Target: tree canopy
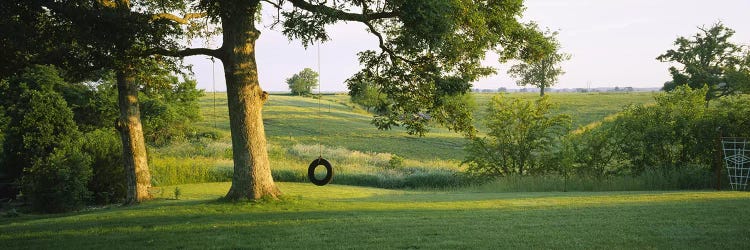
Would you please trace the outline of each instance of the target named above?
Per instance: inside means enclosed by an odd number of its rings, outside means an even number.
[[[664,84],[663,90],[672,90],[681,85],[686,85],[694,89],[700,89],[706,84],[709,88],[705,97],[707,101],[735,93],[742,90],[746,90],[750,85],[750,50],[745,46],[732,43],[730,39],[736,32],[721,23],[717,23],[709,27],[699,27],[700,32],[690,37],[680,37],[675,40],[674,44],[677,48],[669,50],[656,58],[661,61],[678,63],[682,65],[669,67],[669,71],[673,79]]]
[[[473,81],[493,73],[495,69],[480,65],[487,52],[494,51],[505,60],[515,58],[526,60],[539,59],[554,47],[533,26],[519,21],[524,8],[522,0],[487,1],[455,0],[418,1],[402,0],[249,0],[245,1],[217,0],[184,1],[122,0],[93,1],[11,0],[35,10],[29,16],[60,15],[61,25],[71,28],[72,42],[86,48],[87,64],[116,70],[121,113],[120,124],[127,166],[147,166],[143,147],[137,100],[137,89],[133,83],[141,67],[153,60],[169,60],[161,56],[178,57],[197,55],[210,55],[222,61],[227,85],[228,106],[233,143],[234,171],[232,186],[227,195],[229,200],[257,199],[267,196],[276,197],[281,193],[272,181],[261,108],[269,95],[260,88],[255,57],[255,42],[261,34],[257,28],[261,21],[261,7],[276,11],[271,27],[278,28],[292,40],[300,40],[304,46],[329,40],[326,26],[338,22],[362,23],[378,42],[379,50],[361,51],[359,58],[363,69],[352,78],[372,83],[387,96],[391,104],[385,113],[375,118],[377,127],[404,126],[413,134],[424,134],[429,124],[435,122],[447,125],[452,130],[473,133],[474,129],[471,125],[471,110],[463,100]],[[221,33],[223,44],[218,48],[187,48],[177,41],[192,35]],[[27,17],[22,15],[11,16],[9,24]],[[203,31],[206,26],[218,28]],[[29,30],[39,30],[38,26],[32,26]],[[202,23],[194,20],[205,17]]]
[[[309,68],[302,69],[303,70],[287,79],[286,80],[290,90],[293,95],[304,95],[312,93],[312,89],[318,85],[318,73]]]

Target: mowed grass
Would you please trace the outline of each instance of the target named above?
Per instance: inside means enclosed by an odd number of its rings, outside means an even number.
[[[226,203],[217,201],[229,188],[230,183],[205,183],[179,186],[182,192],[181,200],[163,198],[134,207],[109,207],[62,215],[24,215],[14,218],[0,218],[0,244],[3,249],[210,249],[240,248],[291,249],[414,249],[425,248],[451,249],[542,248],[565,249],[596,248],[623,248],[640,249],[659,248],[682,249],[748,249],[750,245],[750,216],[744,215],[750,203],[750,192],[628,192],[594,193],[503,193],[481,192],[418,192],[331,185],[323,187],[298,183],[278,183],[286,196],[280,201]],[[164,196],[170,196],[174,187],[164,187]]]

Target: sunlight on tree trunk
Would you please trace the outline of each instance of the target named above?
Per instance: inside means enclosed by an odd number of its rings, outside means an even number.
[[[223,61],[226,80],[234,165],[234,171],[232,185],[225,198],[229,200],[237,200],[246,199],[253,200],[265,197],[277,198],[281,193],[273,181],[267,151],[267,144],[262,116],[262,108],[268,94],[261,89],[259,84],[255,56],[255,43],[260,33],[255,27],[253,21],[257,4],[246,4],[221,17],[224,31],[223,44]]]
[[[117,126],[122,140],[123,148],[123,155],[125,166],[125,170],[127,185],[126,204],[134,204],[152,198],[148,190],[151,186],[151,177],[148,166],[145,142],[140,117],[140,112],[138,104],[138,87],[134,79],[134,74],[131,69],[124,69],[117,73],[118,102],[120,109],[120,116],[117,122]]]

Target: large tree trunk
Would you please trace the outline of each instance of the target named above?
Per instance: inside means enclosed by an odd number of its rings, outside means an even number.
[[[255,43],[260,34],[253,24],[258,5],[257,1],[240,1],[233,4],[231,9],[226,9],[222,16],[223,35],[222,58],[226,80],[234,165],[234,171],[232,185],[226,197],[230,200],[240,200],[244,199],[255,200],[266,196],[276,199],[281,193],[273,181],[267,151],[267,144],[262,116],[262,108],[268,94],[262,90],[259,85],[257,67],[255,57]]]
[[[151,198],[149,191],[151,184],[151,177],[148,166],[146,149],[140,117],[140,113],[138,103],[138,87],[134,80],[134,74],[132,69],[124,69],[118,71],[116,76],[118,93],[118,103],[120,110],[120,115],[117,124],[123,146],[123,155],[125,166],[125,170],[127,185],[126,204],[134,204]]]

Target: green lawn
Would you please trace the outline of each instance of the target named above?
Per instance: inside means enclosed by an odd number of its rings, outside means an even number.
[[[298,183],[279,183],[286,196],[282,201],[254,203],[223,203],[215,200],[228,190],[230,183],[207,183],[180,186],[183,194],[181,200],[161,199],[137,206],[103,208],[63,215],[24,215],[13,218],[0,218],[0,244],[3,249],[175,249],[252,248],[289,249],[370,248],[407,249],[430,248],[454,249],[529,248],[553,248],[557,249],[606,248],[740,249],[750,248],[750,217],[744,214],[750,203],[750,192],[622,192],[596,193],[503,193],[455,191],[451,192],[430,192],[402,191],[332,185],[321,187]],[[165,187],[163,195],[170,196],[174,187]]]

